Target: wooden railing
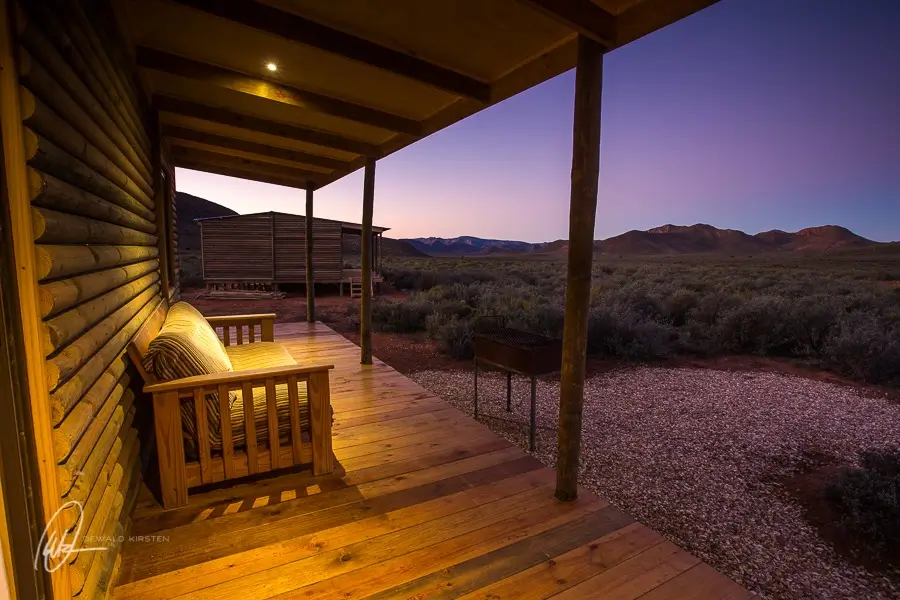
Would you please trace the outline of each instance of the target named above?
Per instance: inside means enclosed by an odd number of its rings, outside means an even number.
[[[162,499],[164,507],[169,508],[186,504],[188,487],[230,479],[297,464],[312,463],[315,476],[333,471],[334,461],[332,447],[329,372],[333,365],[315,366],[291,366],[197,376],[157,383],[144,387],[145,391],[153,394]],[[181,403],[186,400],[193,403],[197,429],[199,462],[186,463],[181,418]],[[244,402],[245,451],[239,451],[234,448],[229,407],[229,392],[233,390],[241,390]],[[253,410],[253,388],[265,387],[268,434],[268,451],[261,452],[257,446],[256,425]],[[291,444],[282,449],[280,445],[276,393],[276,385],[286,385],[288,389],[291,432]],[[222,451],[220,456],[213,456],[210,448],[209,425],[205,395],[210,393],[218,394]],[[302,436],[299,393],[300,381],[307,384],[310,443],[303,443]]]
[[[233,316],[207,317],[209,324],[216,330],[225,346],[229,346],[233,343],[237,345],[259,341],[268,342],[274,341],[274,324],[275,314],[256,314]]]

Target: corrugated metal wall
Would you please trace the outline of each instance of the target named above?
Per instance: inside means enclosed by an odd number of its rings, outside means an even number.
[[[17,22],[19,69],[28,176],[37,263],[53,441],[61,503],[76,499],[83,508],[81,533],[89,539],[122,536],[140,484],[142,416],[135,393],[140,384],[123,354],[127,343],[162,299],[156,206],[162,164],[125,49],[111,33],[112,18],[103,2],[21,2],[25,18]],[[67,569],[75,597],[98,598],[106,592],[114,573],[118,551],[109,539],[96,545],[113,546],[109,551],[77,553]],[[67,524],[74,524],[80,513],[71,506],[61,516]],[[165,185],[175,185],[170,173]],[[165,245],[174,251],[174,238]]]

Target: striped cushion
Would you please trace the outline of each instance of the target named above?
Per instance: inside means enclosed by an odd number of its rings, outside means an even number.
[[[226,347],[226,351],[236,371],[242,371],[282,366],[296,366],[296,362],[284,347],[275,342],[260,342],[249,344],[235,345]],[[261,444],[268,442],[268,425],[266,391],[264,386],[253,388],[254,421],[256,426],[257,442]],[[291,431],[289,399],[287,384],[275,385],[275,392],[278,417],[279,437],[289,437]],[[233,443],[236,448],[245,445],[243,396],[239,390],[237,401],[232,405],[231,418]],[[300,408],[301,428],[308,431],[308,408],[306,383],[300,382],[298,389]],[[213,445],[214,450],[221,450],[220,438]]]
[[[150,343],[143,361],[144,368],[162,381],[233,371],[232,363],[216,333],[203,316],[192,306],[184,302],[179,302],[171,306],[159,334]],[[219,436],[220,422],[218,396],[214,393],[206,394],[207,410],[210,421],[211,442],[214,441],[212,431],[216,432],[215,437]],[[182,422],[185,438],[193,442],[196,438],[196,427],[192,402],[182,402]],[[237,399],[237,394],[231,393],[228,400],[231,407]]]

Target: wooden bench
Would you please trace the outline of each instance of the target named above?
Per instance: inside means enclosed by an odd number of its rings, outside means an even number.
[[[158,335],[168,311],[168,304],[163,300],[129,345],[128,353],[144,380],[144,392],[152,394],[162,502],[166,509],[187,505],[189,488],[310,462],[314,476],[330,473],[334,468],[329,372],[334,365],[301,366],[297,365],[229,372],[159,381],[143,368],[143,358],[147,353],[150,342]],[[274,342],[274,314],[207,317],[226,346],[260,342]],[[232,425],[230,420],[229,391],[240,390],[243,398],[252,400],[244,403],[245,448],[235,448],[232,442]],[[192,401],[196,420],[198,460],[187,460],[182,426],[181,405]],[[221,453],[215,456],[211,451],[209,436],[210,426],[205,397],[209,393],[218,393],[220,412]],[[289,397],[290,443],[281,446],[275,390],[278,385],[286,385]],[[255,388],[265,388],[268,443],[258,445],[252,399]],[[307,432],[301,425],[300,382],[306,382],[309,415]]]

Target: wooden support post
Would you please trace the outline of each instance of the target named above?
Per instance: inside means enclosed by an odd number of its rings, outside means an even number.
[[[315,323],[315,299],[314,276],[314,265],[313,261],[314,247],[313,208],[313,189],[311,185],[306,190],[306,202],[305,225],[306,244],[305,249],[306,273],[306,282],[307,322],[311,323]]]
[[[364,173],[363,206],[361,241],[362,292],[360,306],[360,330],[361,364],[372,364],[371,329],[371,299],[372,273],[370,268],[372,252],[372,231],[375,173],[375,158],[369,158],[366,163]]]
[[[309,419],[310,423],[313,460],[313,472],[316,476],[331,473],[334,469],[334,458],[332,442],[332,413],[330,399],[330,384],[328,371],[318,371],[310,374],[307,381],[308,403],[310,414]]]
[[[593,251],[593,241],[598,189],[603,47],[595,41],[582,35],[578,40],[578,50],[574,112],[573,155],[571,175],[570,220],[563,343],[558,438],[557,483],[555,497],[563,502],[577,499],[577,482],[581,437],[583,394]]]
[[[188,497],[182,432],[180,403],[178,391],[153,394],[156,442],[159,468],[161,500],[165,510],[186,505]],[[222,421],[227,422],[227,416]]]
[[[0,154],[0,224],[4,229],[4,253],[10,251],[15,280],[14,288],[2,291],[17,304],[18,311],[10,332],[13,343],[10,348],[16,359],[15,367],[24,381],[24,391],[28,398],[28,412],[29,430],[24,441],[33,445],[39,483],[32,491],[41,508],[38,525],[58,549],[60,543],[74,543],[70,537],[66,537],[62,519],[56,518],[61,502],[53,444],[51,414],[46,377],[39,301],[38,274],[33,234],[32,211],[27,176],[19,78],[16,65],[15,16],[15,3],[0,0],[0,139],[2,147]],[[47,557],[48,570],[54,598],[70,598],[72,593],[69,577],[69,565],[57,556]]]
[[[166,211],[168,207],[166,201],[167,196],[164,187],[169,183],[163,179],[162,152],[162,144],[159,120],[159,113],[154,109],[151,114],[151,126],[152,144],[151,155],[153,183],[155,191],[153,198],[155,205],[155,219],[160,277],[161,293],[162,297],[168,299],[170,286],[169,251],[169,232],[167,226]]]

